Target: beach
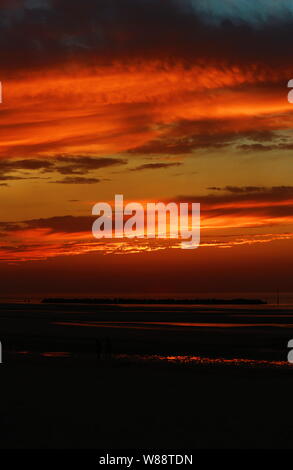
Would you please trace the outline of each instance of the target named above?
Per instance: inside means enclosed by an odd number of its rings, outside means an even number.
[[[209,448],[291,448],[293,444],[292,412],[290,398],[293,387],[293,369],[287,361],[287,342],[293,335],[291,309],[272,306],[250,307],[230,307],[172,306],[86,305],[6,304],[1,307],[1,335],[3,348],[1,418],[1,448],[67,448],[71,449],[136,448],[204,449]],[[103,346],[106,337],[111,344],[111,351],[104,355],[97,351],[97,344]]]

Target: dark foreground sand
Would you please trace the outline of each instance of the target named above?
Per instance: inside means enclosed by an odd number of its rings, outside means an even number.
[[[291,404],[293,393],[293,373],[288,371],[261,369],[239,369],[232,367],[179,366],[171,364],[145,365],[113,363],[66,363],[65,359],[42,359],[33,365],[25,360],[16,366],[2,366],[0,414],[1,418],[1,448],[107,448],[166,448],[170,449],[227,448],[293,448],[293,408]]]
[[[141,329],[116,326],[84,326],[83,322],[104,321],[177,321],[241,322],[249,312],[171,312],[128,312],[86,311],[60,311],[51,307],[3,307],[0,316],[1,338],[3,346],[3,364],[1,364],[0,445],[2,449],[22,448],[71,449],[146,449],[267,448],[293,448],[293,369],[286,365],[286,348],[288,339],[293,338],[292,318],[282,317],[282,313],[274,311],[273,316],[280,316],[279,323],[289,322],[289,326],[271,326],[277,320],[260,311],[261,319],[252,321],[267,322],[266,326],[225,328],[161,326]],[[191,354],[211,357],[250,358],[257,360],[284,361],[284,366],[263,366],[212,364],[171,364],[163,362],[135,361],[134,354]],[[95,341],[105,337],[110,336],[115,354],[129,353],[130,359],[98,360],[95,351]],[[68,352],[68,357],[48,357],[47,352]]]

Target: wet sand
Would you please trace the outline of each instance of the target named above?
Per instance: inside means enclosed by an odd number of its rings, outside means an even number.
[[[93,448],[97,449],[138,448],[198,449],[213,448],[293,448],[292,410],[291,401],[293,389],[293,376],[291,371],[287,373],[276,371],[227,368],[191,367],[167,365],[103,364],[81,364],[69,365],[60,359],[47,359],[35,365],[24,362],[15,366],[3,366],[0,409],[1,423],[1,448]]]
[[[278,361],[287,361],[287,343],[293,336],[293,308],[287,308],[264,306],[247,308],[235,307],[166,306],[100,305],[79,305],[9,304],[0,306],[0,324],[3,349],[7,351],[22,350],[46,352],[47,351],[62,351],[79,354],[95,354],[97,341],[102,341],[106,336],[110,339],[113,352],[117,354],[186,355],[212,357],[243,358]]]

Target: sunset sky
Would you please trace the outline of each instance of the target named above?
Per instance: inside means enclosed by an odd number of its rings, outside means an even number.
[[[3,101],[0,105],[0,188],[1,206],[0,273],[1,281],[0,296],[67,295],[89,295],[194,294],[221,292],[292,292],[293,202],[292,168],[293,136],[293,105],[288,102],[288,81],[293,78],[293,2],[288,0],[71,0],[0,0],[0,79],[3,89]],[[184,250],[169,240],[95,240],[92,235],[92,207],[97,201],[113,202],[115,194],[123,194],[126,201],[201,202],[201,246],[196,250]]]

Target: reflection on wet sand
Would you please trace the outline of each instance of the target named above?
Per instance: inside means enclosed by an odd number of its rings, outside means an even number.
[[[38,352],[30,351],[24,350],[26,351],[7,351],[8,354],[24,356],[36,356],[52,358],[69,358],[73,355],[69,352],[65,351],[54,351]]]
[[[114,361],[118,364],[125,363],[167,363],[182,364],[197,365],[220,366],[231,366],[253,368],[286,368],[291,369],[293,364],[286,361],[279,361],[259,360],[239,358],[207,357],[188,355],[160,355],[120,354],[113,354],[110,361]],[[54,351],[44,352],[22,351],[10,351],[10,354],[17,355],[22,355],[34,357],[53,358],[64,358],[73,359],[74,355],[68,351],[58,352]],[[80,354],[74,357],[76,358],[87,361],[90,359],[89,355]]]
[[[105,321],[101,322],[97,321],[88,322],[90,321],[78,322],[74,322],[71,321],[67,322],[52,322],[52,324],[66,326],[72,326],[95,327],[116,328],[139,329],[161,329],[169,326],[174,327],[198,327],[221,328],[258,327],[284,327],[282,328],[290,327],[292,328],[293,324],[288,323],[224,323],[202,322],[121,322]]]
[[[144,356],[138,355],[128,355],[127,354],[116,356],[122,359],[136,361],[141,361],[145,362],[150,361],[164,362],[165,361],[171,363],[191,364],[214,365],[221,365],[227,366],[231,365],[236,366],[259,367],[285,367],[292,368],[293,364],[286,361],[279,361],[257,360],[238,358],[226,359],[228,358],[213,358],[196,356],[182,355],[165,356],[157,355]]]

